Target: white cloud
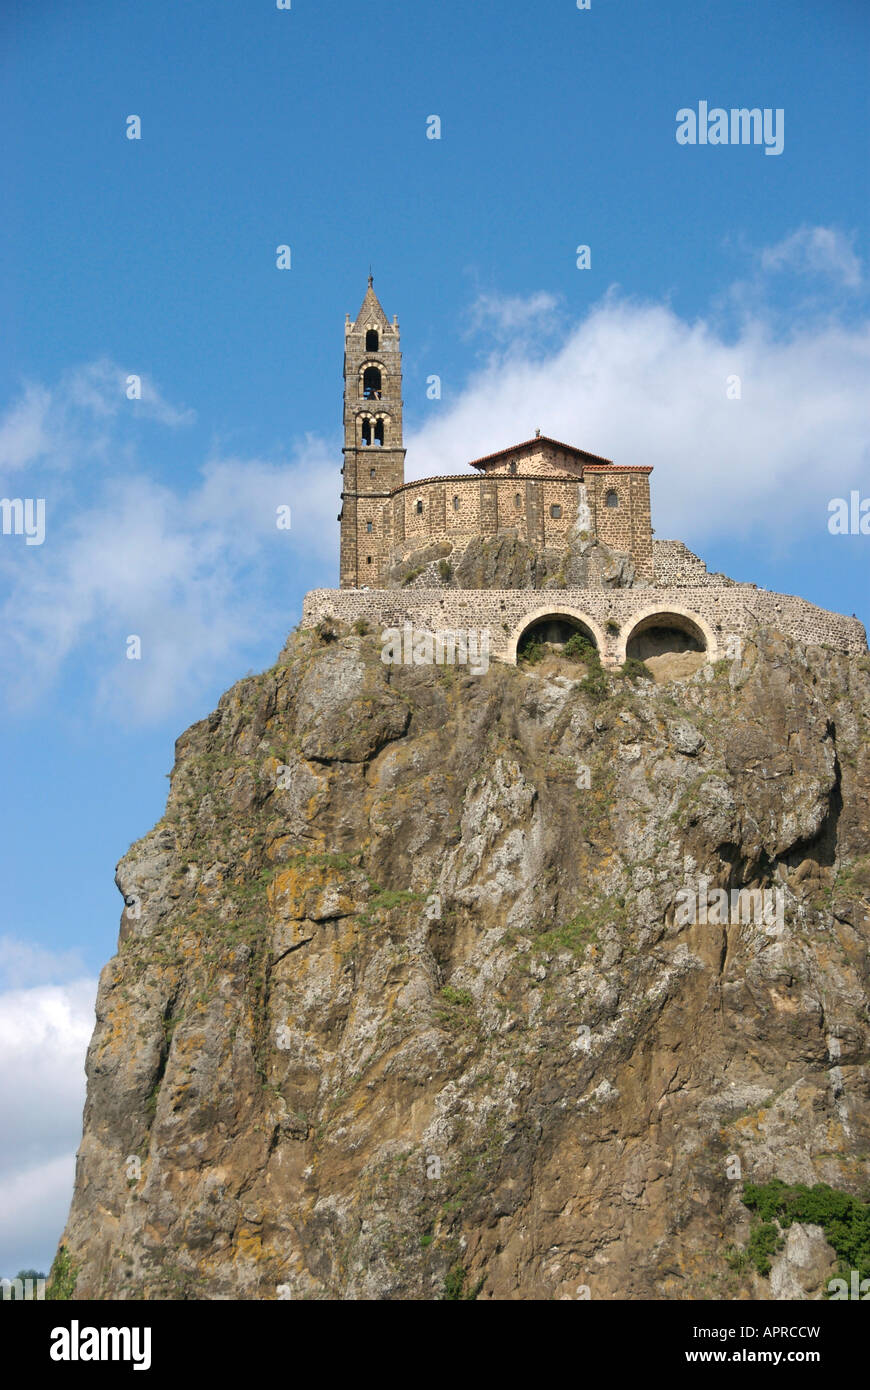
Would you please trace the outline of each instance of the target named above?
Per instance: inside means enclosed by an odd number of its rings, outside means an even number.
[[[761,315],[746,317],[737,333],[728,337],[710,321],[686,322],[670,308],[609,295],[554,348],[529,360],[509,352],[493,354],[456,397],[442,402],[438,418],[407,438],[409,478],[463,472],[469,460],[533,436],[536,429],[622,464],[653,465],[653,522],[659,536],[702,538],[726,529],[735,535],[761,526],[768,534],[817,523],[818,492],[835,495],[867,478],[866,382],[870,365],[870,324],[851,327],[808,322],[783,340]],[[741,378],[741,400],[727,399],[726,381],[735,374]]]
[[[51,389],[42,384],[26,383],[19,398],[0,422],[0,468],[10,472],[38,462],[51,471],[62,471],[87,461],[107,457],[111,448],[113,462],[118,460],[117,439],[112,429],[123,412],[129,422],[146,419],[174,429],[194,422],[194,411],[170,404],[148,374],[141,373],[141,400],[127,399],[127,377],[133,373],[103,358],[68,370]]]
[[[0,939],[0,989],[15,989],[35,984],[58,984],[84,975],[81,956],[75,951],[58,953],[26,941],[3,935]]]
[[[761,251],[760,262],[763,271],[789,271],[793,273],[825,275],[840,281],[847,287],[856,288],[861,285],[863,277],[861,260],[854,252],[851,239],[835,228],[816,226],[803,226],[778,243]]]
[[[3,680],[8,698],[18,707],[29,706],[51,687],[70,656],[87,660],[90,686],[103,710],[126,721],[160,718],[189,696],[196,697],[227,661],[249,649],[262,627],[262,612],[275,610],[269,587],[287,581],[301,561],[326,560],[337,565],[340,452],[314,436],[305,437],[290,463],[214,457],[199,469],[186,467],[177,486],[150,478],[129,438],[127,408],[147,407],[162,424],[178,425],[186,419],[144,382],[142,403],[125,401],[122,370],[102,361],[66,372],[53,391],[29,392],[10,409],[5,422],[11,449],[22,464],[41,452],[45,468],[69,472],[46,488],[46,536],[41,547],[8,544],[0,550],[0,568],[9,585],[1,610],[7,644]],[[142,660],[127,660],[127,637],[141,638]],[[277,527],[277,507],[291,507],[291,531]],[[86,466],[98,454],[114,465],[103,472]]]
[[[22,397],[9,411],[0,425],[0,467],[9,470],[22,468],[44,454],[50,446],[47,431],[47,416],[51,401],[50,393],[42,387],[31,384],[25,387]]]
[[[185,496],[142,476],[112,482],[100,500],[74,518],[55,541],[48,530],[39,568],[21,565],[5,608],[8,647],[7,688],[16,704],[28,703],[55,679],[65,659],[92,642],[101,646],[95,682],[101,704],[132,718],[159,718],[190,694],[200,691],[232,651],[241,654],[261,625],[269,566],[290,573],[300,557],[337,552],[336,498],[338,469],[312,474],[308,460],[281,467],[257,461],[216,461],[206,468],[201,484]],[[278,530],[275,509],[283,503],[291,506],[292,530]],[[142,660],[127,660],[127,637],[141,638]]]
[[[112,417],[124,410],[174,428],[192,424],[197,416],[193,410],[175,407],[166,400],[149,374],[125,369],[105,358],[80,366],[66,373],[61,383],[60,394],[74,407],[88,411],[96,418]],[[128,398],[128,377],[138,375],[141,395],[132,399]]]
[[[76,1150],[72,1149],[64,1154],[4,1179],[0,1191],[0,1277],[13,1278],[20,1269],[36,1268],[47,1275],[67,1219],[74,1186]]]
[[[84,1059],[94,1023],[95,979],[82,978],[61,986],[45,985],[0,993],[0,1108],[4,1120],[0,1133],[0,1274],[12,1275],[21,1267],[47,1267],[65,1222],[72,1194],[75,1149],[79,1143],[85,1092]]]
[[[0,568],[10,583],[2,613],[6,638],[6,690],[13,702],[31,706],[75,659],[104,714],[124,721],[163,718],[242,663],[281,593],[314,568],[338,582],[339,444],[312,434],[299,441],[289,462],[216,456],[178,470],[178,483],[157,482],[131,435],[121,369],[102,361],[69,371],[51,391],[31,385],[0,423],[0,439],[20,467],[39,454],[48,468],[78,470],[48,489],[45,545],[0,546]],[[626,464],[653,465],[653,523],[658,534],[700,543],[713,534],[745,535],[755,527],[771,538],[818,527],[819,495],[843,495],[868,477],[864,399],[870,347],[868,324],[805,313],[783,334],[771,304],[746,300],[737,329],[728,333],[714,317],[689,322],[662,303],[642,303],[611,293],[574,325],[559,324],[556,297],[543,290],[524,298],[494,293],[477,296],[476,321],[498,344],[457,394],[433,405],[424,425],[406,431],[407,478],[465,471],[469,460],[542,432]],[[790,272],[810,248],[851,275],[844,237],[807,236],[804,229],[768,252],[770,263]],[[171,426],[187,418],[153,389],[153,408]],[[291,506],[292,531],[277,530],[276,507]],[[142,638],[142,661],[126,660],[126,638]],[[740,377],[742,399],[727,399],[726,382]],[[515,351],[518,325],[535,351]],[[111,462],[105,470],[86,466],[96,456]]]
[[[471,307],[469,315],[470,328],[475,331],[484,329],[503,334],[533,327],[554,326],[554,316],[559,302],[557,297],[543,290],[527,296],[513,296],[494,293],[480,293]]]
[[[264,539],[274,539],[277,529],[277,508],[286,505],[292,510],[291,536],[308,553],[331,555],[338,542],[337,512],[340,507],[340,451],[312,433],[304,438],[292,463],[279,465],[267,461],[225,457],[211,459],[202,470],[202,483],[190,499],[190,525],[213,527],[222,545],[250,555]]]

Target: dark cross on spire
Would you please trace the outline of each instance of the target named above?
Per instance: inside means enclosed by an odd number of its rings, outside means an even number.
[[[371,264],[369,268],[368,282],[368,286],[371,288],[373,285],[373,277]]]

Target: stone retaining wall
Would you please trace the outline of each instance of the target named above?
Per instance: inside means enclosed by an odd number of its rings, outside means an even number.
[[[606,666],[618,666],[625,658],[626,646],[635,627],[652,616],[673,614],[679,627],[688,624],[704,639],[711,662],[729,654],[732,639],[750,636],[757,627],[770,627],[805,644],[827,646],[843,652],[861,654],[868,650],[865,629],[858,620],[823,610],[802,599],[733,583],[729,585],[615,590],[570,589],[558,590],[378,590],[320,589],[309,592],[304,599],[301,627],[311,628],[327,617],[350,623],[364,617],[373,627],[400,627],[405,623],[427,630],[489,629],[490,653],[496,660],[515,661],[517,644],[525,628],[539,617],[563,615],[583,623],[594,636]]]
[[[711,573],[704,562],[680,540],[662,540],[652,542],[654,581],[657,586],[667,587],[682,586],[698,587],[702,585],[718,587],[729,586],[737,582],[720,573]]]

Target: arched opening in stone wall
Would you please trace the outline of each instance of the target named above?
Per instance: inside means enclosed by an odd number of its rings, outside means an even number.
[[[370,329],[366,331],[365,344],[365,348],[366,352],[374,351],[378,351],[379,345],[379,335],[377,329]]]
[[[574,616],[556,612],[536,617],[521,633],[517,641],[516,652],[517,661],[535,665],[544,658],[557,658],[580,662],[586,659],[597,661],[599,654],[596,638],[590,627]]]
[[[628,635],[625,650],[626,659],[642,661],[657,680],[679,679],[690,675],[707,661],[709,653],[709,643],[701,624],[685,614],[665,610],[647,615],[637,622]]]
[[[626,658],[641,660],[668,653],[681,653],[685,652],[706,653],[707,649],[706,639],[700,626],[684,615],[664,611],[646,616],[631,630],[626,645]]]
[[[376,366],[371,365],[365,368],[362,379],[362,393],[365,399],[380,399],[382,391],[382,377],[380,369]]]

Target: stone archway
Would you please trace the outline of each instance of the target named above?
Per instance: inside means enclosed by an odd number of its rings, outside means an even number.
[[[506,659],[516,665],[517,652],[521,642],[533,629],[540,628],[543,635],[551,630],[555,636],[543,640],[565,640],[554,633],[560,626],[582,634],[595,645],[600,657],[605,655],[605,638],[599,624],[585,612],[571,608],[550,605],[525,614],[512,632],[507,645]]]
[[[667,653],[704,652],[708,662],[715,662],[719,655],[717,639],[712,628],[700,614],[677,605],[670,604],[643,609],[624,623],[619,636],[618,658],[621,663],[632,656],[640,660]]]

